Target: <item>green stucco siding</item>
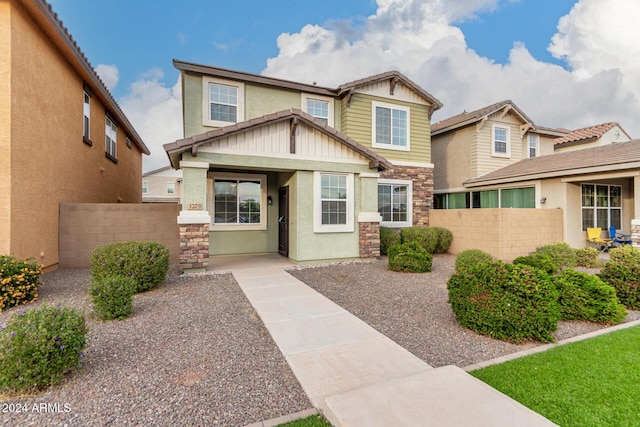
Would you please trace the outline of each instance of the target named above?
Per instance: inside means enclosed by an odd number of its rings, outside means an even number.
[[[183,97],[184,137],[188,137],[202,133],[210,129],[205,129],[202,124],[202,76],[183,72],[182,76],[183,82]]]
[[[346,98],[343,99],[341,108],[342,114],[341,121],[342,132],[390,160],[412,162],[431,163],[431,148],[430,125],[427,107],[423,105],[377,97],[358,93],[354,93],[351,99],[350,106],[346,107]],[[410,151],[405,151],[381,149],[372,147],[372,101],[376,101],[389,104],[394,104],[410,108]]]

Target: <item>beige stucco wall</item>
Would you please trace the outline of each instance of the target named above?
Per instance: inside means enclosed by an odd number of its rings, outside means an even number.
[[[469,126],[454,132],[450,132],[445,134],[437,135],[432,138],[432,155],[434,167],[434,191],[440,190],[459,189],[463,187],[463,182],[471,178],[471,163],[472,149],[476,146],[475,141],[476,135],[475,126]]]
[[[0,254],[10,254],[11,224],[11,158],[10,154],[11,132],[11,81],[10,77],[11,59],[11,42],[10,21],[11,9],[7,0],[1,0],[0,5],[0,54],[2,58],[0,62],[0,218],[4,219],[0,223]]]
[[[453,235],[453,240],[448,252],[455,254],[467,249],[481,249],[506,262],[510,262],[517,257],[534,252],[537,246],[563,241],[562,209],[459,209],[457,210],[431,210],[430,225],[436,227],[443,227],[449,229]]]
[[[179,246],[179,229],[176,219],[180,209],[178,205],[170,204],[107,204],[93,203],[89,204],[63,203],[60,207],[60,267],[67,268],[88,267],[91,253],[94,249],[107,243],[113,242],[137,240],[146,241],[157,241],[168,246],[171,262],[177,262]]]
[[[10,120],[11,134],[11,225],[10,252],[20,258],[33,257],[47,267],[58,264],[58,215],[60,202],[141,202],[141,153],[134,144],[131,149],[126,147],[123,129],[117,128],[117,165],[105,157],[105,110],[95,95],[91,100],[91,136],[93,147],[84,143],[82,137],[83,115],[83,80],[21,6],[11,2],[11,92],[12,108]]]

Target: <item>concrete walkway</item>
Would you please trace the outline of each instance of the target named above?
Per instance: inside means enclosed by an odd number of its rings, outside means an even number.
[[[412,426],[551,426],[555,424],[478,380],[454,365],[435,369],[339,306],[284,271],[284,267],[290,264],[287,259],[268,256],[260,257],[218,259],[217,268],[230,271],[259,315],[313,404],[335,426]]]

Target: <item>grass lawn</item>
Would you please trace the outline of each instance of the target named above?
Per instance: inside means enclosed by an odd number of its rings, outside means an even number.
[[[331,424],[326,421],[322,416],[318,415],[313,415],[306,418],[294,421],[289,422],[284,424],[280,424],[280,425],[276,427],[331,427]]]
[[[563,427],[578,426],[638,426],[640,422],[640,325],[583,341],[555,348],[548,351],[470,372],[474,376]]]

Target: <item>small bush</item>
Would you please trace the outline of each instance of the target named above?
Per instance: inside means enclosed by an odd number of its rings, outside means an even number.
[[[42,270],[42,266],[30,260],[18,260],[14,257],[10,256],[0,256],[0,313],[3,309],[15,306],[35,302],[38,298],[37,288],[42,285],[40,278]]]
[[[54,384],[60,381],[66,372],[75,367],[79,362],[86,344],[85,338],[86,330],[84,318],[77,310],[67,307],[49,306],[45,304],[38,308],[14,314],[0,330],[0,390],[7,392],[18,392],[30,390]]]
[[[422,246],[430,254],[445,252],[449,247],[452,240],[452,235],[450,231],[446,229],[438,227],[415,227],[403,228],[400,233],[401,239],[401,243],[405,243],[416,242]]]
[[[416,242],[411,242],[394,245],[389,248],[388,265],[389,270],[396,271],[416,272],[419,273],[431,271],[432,265],[432,255]]]
[[[136,290],[136,283],[133,278],[120,276],[108,276],[95,278],[88,289],[96,316],[102,320],[123,319],[129,317],[133,311],[133,296]]]
[[[492,255],[481,250],[477,249],[470,249],[460,252],[457,256],[455,262],[455,271],[469,269],[479,264],[484,263],[489,263],[495,261]]]
[[[558,267],[547,254],[541,253],[537,253],[526,256],[517,257],[513,262],[513,264],[518,264],[527,265],[533,267],[538,268],[544,271],[548,274],[553,274],[558,271]]]
[[[598,261],[598,257],[599,253],[597,249],[590,247],[583,247],[585,248],[575,249],[576,265],[581,267],[590,268],[600,267],[600,262]]]
[[[560,312],[558,305],[558,292],[546,273],[538,269],[522,265],[505,264],[499,261],[490,263],[481,263],[469,269],[464,269],[454,272],[448,282],[449,300],[457,321],[462,325],[488,336],[517,343],[529,339],[535,339],[544,342],[553,342],[552,332],[557,328]]]
[[[640,309],[640,254],[637,249],[630,246],[623,247],[610,250],[610,259],[601,270],[598,276],[602,281],[614,288],[621,304],[630,309],[636,310]]]
[[[554,264],[560,268],[566,267],[567,268],[571,268],[576,266],[576,255],[573,249],[566,243],[561,242],[539,247],[536,248],[536,253],[545,254],[549,256]]]
[[[392,246],[400,243],[400,232],[394,229],[386,227],[380,227],[380,251],[381,255],[388,255],[388,249]]]
[[[624,305],[619,304],[615,289],[601,281],[597,276],[582,272],[578,272],[571,269],[566,269],[559,275],[551,278],[559,293],[559,304],[561,312],[561,320],[583,320],[602,323],[617,324],[624,320],[627,315]]]
[[[157,242],[132,241],[130,242],[119,242],[107,244],[94,250],[91,256],[91,273],[94,278],[110,276],[121,276],[133,278],[136,282],[136,292],[141,292],[152,288],[165,279],[169,266],[169,251],[167,247]]]
[[[453,237],[451,231],[445,228],[439,227],[431,227],[432,231],[434,229],[437,236],[437,242],[436,246],[435,253],[442,253],[446,252],[449,248],[451,244]]]

